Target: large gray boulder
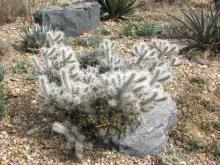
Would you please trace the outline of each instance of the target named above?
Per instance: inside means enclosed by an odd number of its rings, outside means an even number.
[[[166,101],[158,103],[154,109],[151,112],[143,114],[141,117],[142,119],[140,125],[135,128],[132,128],[128,134],[123,138],[119,139],[115,138],[113,138],[113,142],[118,148],[120,152],[132,155],[134,156],[143,157],[149,154],[154,155],[158,153],[166,144],[168,140],[169,136],[168,134],[170,130],[174,127],[177,121],[178,116],[179,112],[176,106],[176,103],[170,99]]]
[[[51,9],[45,9],[37,11],[34,15],[35,21],[42,25],[48,25],[52,27],[54,29],[58,29],[64,32],[66,36],[76,36],[94,29],[99,26],[100,22],[100,7],[98,3],[96,2],[80,2],[68,6],[63,8]]]

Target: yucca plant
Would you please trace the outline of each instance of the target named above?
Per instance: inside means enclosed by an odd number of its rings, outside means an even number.
[[[32,51],[40,49],[42,46],[46,45],[47,40],[46,39],[46,34],[51,30],[50,27],[46,26],[34,25],[36,26],[25,28],[23,31],[22,36],[21,34],[22,39],[21,44],[21,48],[27,51]]]
[[[45,26],[35,25],[25,29],[21,35],[22,39],[21,44],[21,48],[24,50],[33,52],[34,51],[40,51],[38,50],[42,47],[51,47],[49,46],[55,43],[59,43],[64,38],[64,34],[62,31],[54,30],[48,26]]]
[[[135,9],[134,5],[135,1],[136,0],[97,0],[101,6],[102,7],[102,11],[103,13],[107,13],[109,18],[124,18],[122,17],[133,13]]]
[[[218,47],[220,44],[220,24],[218,23],[219,19],[220,13],[218,12],[213,13],[212,9],[209,10],[209,15],[207,16],[205,15],[203,9],[200,14],[192,8],[188,7],[187,11],[183,12],[184,16],[185,16],[185,20],[182,20],[174,16],[170,16],[172,17],[183,24],[189,31],[190,33],[185,35],[186,38],[188,42],[188,46],[183,49],[189,51],[198,50],[214,52],[219,49]]]

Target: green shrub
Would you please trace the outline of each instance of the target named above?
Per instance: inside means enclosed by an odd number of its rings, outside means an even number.
[[[128,37],[129,36],[133,36],[133,25],[129,20],[128,22],[123,28],[123,32],[122,33],[123,35]]]
[[[110,31],[104,28],[101,29],[101,34],[104,35],[110,35],[112,33]]]
[[[82,67],[83,68],[91,67],[91,66],[93,67],[97,65],[98,65],[98,58],[104,55],[104,52],[102,52],[99,50],[90,50],[85,52],[81,55],[80,55],[78,59],[80,64]]]
[[[82,37],[76,38],[73,42],[74,46],[79,46],[94,47],[92,48],[98,47],[101,41],[99,37],[97,36],[93,36],[86,38]]]
[[[132,14],[134,12],[135,8],[134,6],[135,0],[96,0],[100,3],[101,7],[103,13],[107,13],[109,18],[122,18],[124,16]]]
[[[156,26],[150,23],[143,23],[145,24],[136,25],[136,29],[135,31],[136,35],[141,36],[149,36],[147,37],[151,36],[154,36],[158,34],[161,30],[159,30],[159,29],[155,27]]]
[[[195,76],[189,79],[191,80],[189,80],[192,84],[203,85],[207,84],[207,81],[203,78],[198,75],[196,76]]]
[[[19,74],[28,73],[28,68],[26,67],[30,66],[30,63],[26,60],[20,60],[22,61],[18,61],[15,66],[12,67],[13,73]]]
[[[203,148],[204,147],[204,143],[199,139],[192,139],[188,140],[187,144],[188,142],[188,150],[191,151],[197,151]]]
[[[87,46],[92,47],[94,48],[99,46],[101,42],[100,38],[97,36],[92,36],[88,38],[87,41]]]
[[[87,46],[87,40],[86,39],[82,37],[80,37],[76,38],[73,42],[73,45],[76,46]]]
[[[220,158],[220,142],[218,141],[217,141],[212,144],[213,154],[216,158]]]
[[[182,20],[174,16],[170,16],[172,17],[176,20],[183,24],[187,30],[188,29],[190,33],[185,35],[186,40],[187,39],[188,43],[187,47],[183,48],[188,52],[198,50],[207,51],[207,50],[211,52],[212,53],[219,52],[220,50],[220,23],[219,19],[220,13],[218,12],[213,13],[212,9],[211,8],[208,12],[208,16],[205,15],[203,9],[200,14],[196,11],[190,7],[188,7],[187,11],[183,12],[184,16],[185,16],[185,20]]]

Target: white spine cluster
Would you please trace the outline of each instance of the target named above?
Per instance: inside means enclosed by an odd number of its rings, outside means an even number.
[[[56,44],[52,43],[51,47],[42,49],[41,58],[34,57],[34,63],[40,75],[40,80],[39,103],[43,109],[56,111],[61,110],[70,114],[77,109],[82,112],[91,113],[91,114],[95,112],[91,105],[97,97],[107,100],[109,110],[116,110],[132,118],[135,115],[151,110],[158,101],[162,101],[166,99],[166,95],[163,88],[163,82],[169,78],[171,74],[170,65],[167,64],[164,56],[166,56],[174,51],[175,47],[161,41],[155,41],[152,49],[143,43],[139,44],[135,48],[136,57],[129,59],[122,58],[116,54],[113,53],[114,42],[110,41],[104,41],[101,46],[105,53],[105,55],[99,58],[99,65],[96,67],[88,67],[85,69],[80,67],[80,64],[72,48],[61,44]],[[69,143],[75,147],[76,154],[81,160],[83,149],[83,142],[85,137],[79,129],[68,120],[63,123],[55,123],[52,128],[57,132],[65,135]],[[106,129],[100,129],[99,132],[103,137],[107,133]],[[53,33],[48,33],[49,38],[56,39]],[[105,67],[105,71],[99,71]]]

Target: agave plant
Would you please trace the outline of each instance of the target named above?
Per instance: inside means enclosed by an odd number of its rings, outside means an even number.
[[[22,36],[21,34],[22,39],[21,44],[22,49],[29,51],[37,50],[43,46],[46,45],[46,34],[51,30],[50,27],[46,26],[34,25],[36,26],[25,28],[23,31]]]
[[[109,18],[121,18],[126,15],[132,14],[134,12],[135,8],[134,6],[135,0],[97,0],[101,6],[102,7],[102,11],[105,13],[107,13]]]
[[[64,33],[60,31],[56,30],[51,30],[53,29],[47,26],[34,25],[34,26],[29,27],[24,29],[23,33],[21,35],[22,39],[21,44],[21,48],[27,51],[38,51],[41,47],[45,46],[46,47],[50,47],[51,44],[57,43],[64,38]]]
[[[186,38],[188,42],[188,46],[184,49],[188,51],[199,50],[206,51],[208,50],[212,52],[213,52],[217,51],[220,44],[220,26],[219,21],[220,13],[218,12],[213,12],[211,8],[209,11],[209,15],[207,16],[205,15],[203,9],[200,14],[192,8],[188,7],[187,11],[183,12],[184,16],[185,16],[185,20],[182,20],[174,16],[170,16],[172,17],[184,25],[190,32],[190,33],[185,35]]]

